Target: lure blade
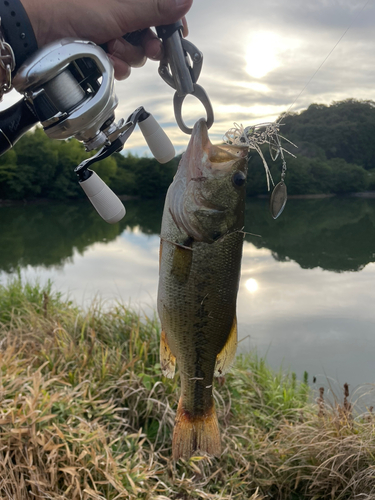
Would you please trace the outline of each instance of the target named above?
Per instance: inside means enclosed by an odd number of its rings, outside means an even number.
[[[284,209],[287,201],[287,189],[285,183],[282,181],[277,184],[272,193],[270,199],[270,209],[273,219],[277,219],[280,216]]]
[[[270,140],[269,145],[269,150],[271,158],[274,161],[276,161],[278,157],[280,152],[281,146],[276,143],[276,141]]]

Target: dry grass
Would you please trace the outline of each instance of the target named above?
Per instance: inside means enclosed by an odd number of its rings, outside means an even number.
[[[255,355],[238,359],[236,366],[226,380],[219,380],[215,394],[222,434],[223,453],[220,459],[197,457],[174,464],[171,459],[171,438],[178,395],[178,380],[162,379],[158,362],[159,325],[154,318],[141,320],[137,315],[120,305],[104,313],[94,305],[90,311],[83,312],[51,292],[50,287],[23,285],[18,279],[0,290],[0,500],[57,499],[61,500],[96,499],[190,500],[195,499],[250,500],[273,499],[354,499],[369,500],[375,498],[375,428],[372,414],[356,418],[349,400],[348,390],[342,401],[327,406],[322,393],[319,403],[313,402],[307,383],[298,382],[293,374],[274,373]]]

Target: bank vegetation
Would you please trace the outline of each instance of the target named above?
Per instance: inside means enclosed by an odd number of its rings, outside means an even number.
[[[324,391],[314,395],[306,373],[303,381],[298,381],[293,373],[274,372],[255,354],[239,357],[228,377],[216,381],[215,395],[222,435],[223,452],[219,459],[198,456],[174,464],[171,459],[171,437],[179,390],[178,378],[169,381],[161,376],[158,357],[159,325],[156,319],[139,316],[121,304],[103,308],[100,304],[93,304],[89,310],[82,310],[47,287],[24,284],[17,278],[0,288],[0,499],[113,500],[117,499],[170,500],[209,499],[235,500],[286,499],[373,499],[375,494],[375,422],[371,407],[359,414],[352,406],[347,386],[330,404]]]

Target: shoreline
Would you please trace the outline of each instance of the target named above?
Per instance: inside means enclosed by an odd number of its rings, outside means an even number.
[[[341,194],[331,193],[308,194],[302,195],[288,195],[288,200],[295,199],[321,199],[337,197],[346,198],[352,198],[375,199],[375,191],[364,191],[362,192],[357,192]],[[50,198],[35,198],[31,199],[15,200],[4,199],[0,199],[0,208],[3,207],[29,205],[40,205],[52,203],[81,202],[86,200],[85,198],[69,199],[63,199],[59,200]],[[129,201],[143,199],[138,196],[126,195],[118,195],[118,198],[122,201]],[[246,199],[269,199],[269,194],[259,194],[261,195],[249,196]]]
[[[337,197],[344,198],[356,197],[359,198],[375,198],[375,191],[365,191],[361,192],[356,192],[340,194],[334,193],[322,193],[316,194],[294,195],[288,195],[288,199],[320,199]],[[251,198],[265,199],[269,198],[269,195],[257,195]]]
[[[87,201],[87,198],[83,197],[82,198],[66,199],[41,198],[35,198],[18,200],[0,199],[0,208],[3,207],[29,205],[40,205],[52,203],[60,203],[73,202],[75,203],[80,202]],[[141,199],[137,196],[127,195],[117,195],[121,201],[127,201]]]
[[[329,198],[338,196],[337,194],[333,193],[328,193],[326,194],[322,193],[320,194],[316,194],[296,195],[288,195],[288,199],[318,199]],[[270,195],[256,195],[254,198],[263,199],[268,199]],[[253,198],[252,196],[248,198]]]

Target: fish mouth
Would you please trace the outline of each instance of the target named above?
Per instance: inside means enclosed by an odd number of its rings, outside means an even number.
[[[195,123],[191,137],[188,146],[181,163],[181,167],[185,171],[188,183],[192,179],[197,179],[201,177],[204,163],[208,160],[208,154],[211,148],[212,144],[208,136],[208,130],[207,125],[204,119],[201,119]]]
[[[211,220],[211,225],[222,224],[229,209],[228,201],[225,196],[220,198],[215,195],[227,184],[227,178],[235,168],[234,164],[239,164],[238,168],[245,169],[246,162],[244,158],[248,155],[248,147],[242,147],[222,145],[218,146],[212,144],[208,136],[207,124],[204,119],[200,119],[194,126],[192,134],[187,149],[183,155],[173,182],[167,194],[169,211],[177,228],[178,228],[196,241],[204,241],[210,243],[214,242],[211,229],[206,226]],[[225,233],[229,232],[225,229]]]
[[[203,171],[208,165],[211,170],[224,170],[227,165],[231,165],[234,161],[247,156],[248,151],[248,147],[242,147],[226,145],[213,145],[209,138],[207,125],[205,119],[201,118],[194,125],[190,141],[186,150],[180,163],[179,169],[185,173],[187,182],[191,180],[198,180],[204,176]]]

